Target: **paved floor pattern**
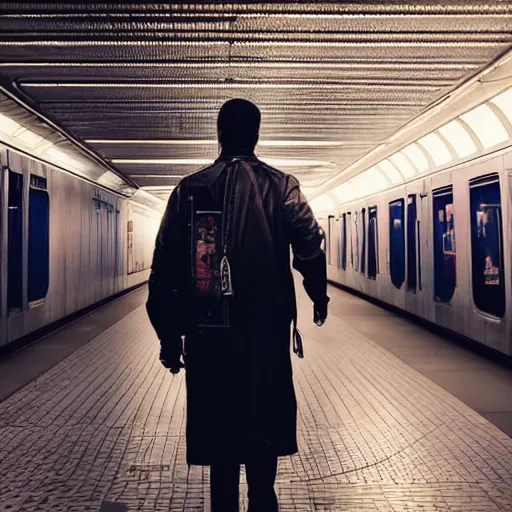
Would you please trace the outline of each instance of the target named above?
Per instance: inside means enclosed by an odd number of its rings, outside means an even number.
[[[512,439],[467,406],[367,338],[335,314],[322,329],[309,324],[311,306],[301,296],[301,325],[305,343],[306,359],[294,359],[295,384],[299,406],[298,431],[300,454],[280,460],[277,488],[282,511],[488,511],[512,511]],[[209,468],[186,467],[184,434],[185,390],[183,375],[173,376],[159,364],[156,340],[142,306],[3,402],[0,407],[0,511],[30,511],[34,510],[123,512],[130,511],[209,511]],[[246,508],[244,478],[242,474],[242,511]]]

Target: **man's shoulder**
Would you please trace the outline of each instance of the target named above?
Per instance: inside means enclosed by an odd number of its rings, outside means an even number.
[[[188,184],[210,178],[219,171],[222,166],[220,162],[213,162],[213,163],[194,172],[188,175],[179,182],[183,184]]]
[[[270,178],[274,180],[286,188],[292,187],[299,184],[298,180],[292,175],[284,172],[268,164],[264,161],[258,158],[257,161],[259,166],[261,166],[266,171]]]

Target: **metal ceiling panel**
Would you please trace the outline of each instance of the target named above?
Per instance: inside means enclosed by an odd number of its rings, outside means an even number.
[[[335,176],[508,50],[512,44],[512,3],[501,1],[418,0],[399,2],[346,2],[240,3],[203,2],[170,4],[141,2],[111,3],[3,3],[0,7],[0,73],[25,99],[30,98],[43,113],[96,150],[119,169],[159,197],[167,197],[169,191],[150,188],[175,186],[179,178],[201,166],[164,164],[120,163],[116,160],[186,159],[199,160],[216,158],[216,143],[198,144],[202,140],[216,140],[216,115],[223,102],[232,97],[246,97],[259,105],[263,116],[258,153],[262,158],[319,161],[325,164],[308,168],[299,166],[283,169],[297,175],[304,186],[315,187]]]

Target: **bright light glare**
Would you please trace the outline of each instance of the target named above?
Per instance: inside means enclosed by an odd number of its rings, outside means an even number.
[[[0,132],[4,133],[10,136],[12,136],[15,132],[21,128],[21,125],[12,119],[2,114],[0,114]]]
[[[319,212],[323,211],[328,210],[335,207],[333,200],[327,195],[323,195],[311,201],[310,205],[311,209],[315,212]]]
[[[438,135],[434,133],[431,133],[418,140],[418,142],[430,155],[437,166],[443,165],[451,161],[452,157],[448,148]]]
[[[455,150],[458,156],[462,158],[477,152],[477,147],[468,133],[464,128],[461,123],[455,120],[438,129],[447,140],[448,140]]]
[[[213,139],[209,140],[159,140],[155,139],[141,140],[132,139],[134,140],[94,139],[89,139],[84,142],[92,144],[108,144],[121,145],[125,144],[148,145],[208,145],[217,145],[218,141]],[[289,146],[302,147],[338,147],[347,145],[351,146],[355,144],[350,142],[334,141],[310,140],[260,140],[256,146],[269,147],[285,147]]]
[[[377,167],[381,169],[389,180],[390,180],[392,184],[396,184],[403,183],[404,180],[402,176],[392,163],[387,159],[380,162]]]
[[[416,176],[417,172],[415,168],[411,164],[407,158],[400,152],[398,152],[391,156],[389,159],[399,170],[405,178],[411,178]]]
[[[350,181],[354,188],[356,197],[362,197],[387,188],[387,183],[380,169],[373,167],[354,177]]]
[[[470,127],[476,134],[486,149],[509,139],[508,134],[500,121],[488,105],[483,104],[474,109],[461,116],[461,117]]]
[[[354,198],[354,194],[353,187],[350,181],[348,181],[343,183],[334,189],[332,191],[340,203],[349,201]]]
[[[419,173],[427,172],[430,168],[428,160],[422,150],[414,143],[413,143],[403,149],[402,151],[414,164]]]
[[[491,100],[506,116],[510,123],[512,123],[512,88],[509,89],[495,97]]]
[[[119,164],[138,164],[159,165],[163,165],[167,164],[172,165],[206,165],[210,164],[214,161],[210,159],[188,159],[170,158],[165,159],[111,159],[112,163]]]
[[[168,158],[166,159],[113,159],[111,163],[120,164],[137,164],[160,165],[208,165],[213,163],[212,159],[191,159]],[[266,158],[261,160],[271,165],[278,167],[285,167],[289,166],[294,167],[332,166],[332,163],[327,161],[296,159],[280,159]]]
[[[22,132],[14,136],[17,140],[18,139],[26,144],[32,148],[39,144],[43,139],[44,138],[40,136],[30,130],[27,129]]]

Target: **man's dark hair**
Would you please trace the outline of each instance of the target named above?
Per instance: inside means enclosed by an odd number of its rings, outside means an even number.
[[[234,150],[247,149],[252,151],[258,141],[261,116],[260,111],[256,105],[249,101],[244,99],[237,98],[229,100],[223,104],[219,112],[217,122],[217,128],[219,140],[223,150],[230,149]]]

